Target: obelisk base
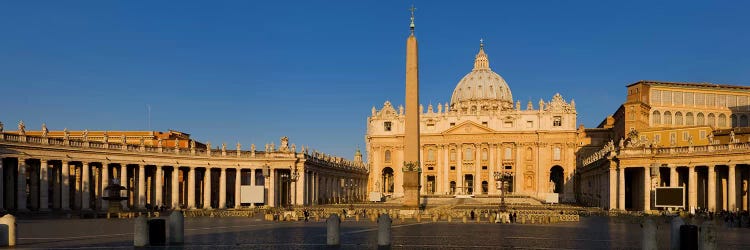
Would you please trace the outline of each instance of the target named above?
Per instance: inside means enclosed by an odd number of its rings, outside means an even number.
[[[420,202],[420,196],[419,192],[420,188],[420,175],[419,171],[403,171],[404,177],[404,182],[403,186],[404,190],[404,198],[403,203],[404,207],[411,208],[419,208]]]

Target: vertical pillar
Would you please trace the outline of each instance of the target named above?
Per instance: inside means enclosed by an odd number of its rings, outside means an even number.
[[[46,159],[40,159],[39,182],[40,187],[39,188],[39,207],[40,211],[45,211],[49,210],[49,190],[48,163]]]
[[[273,167],[270,171],[269,175],[267,178],[265,183],[267,183],[268,189],[267,187],[268,193],[268,198],[267,205],[273,207],[275,207],[275,189],[274,180],[275,174],[272,174],[274,171]]]
[[[120,178],[120,184],[124,187],[128,187],[127,169],[127,164],[122,163],[121,165],[120,163],[120,172],[119,170]],[[122,206],[123,210],[128,210],[128,201],[124,199],[121,203],[121,208]],[[122,190],[127,193],[123,194],[121,194],[121,196],[130,198],[130,196],[129,191],[125,190]]]
[[[464,186],[464,178],[462,169],[463,169],[462,163],[463,153],[463,149],[461,144],[458,144],[456,150],[456,156],[457,154],[456,161],[456,169],[457,173],[456,178],[456,193],[459,194],[466,194],[466,189]]]
[[[670,164],[669,166],[670,176],[670,181],[669,186],[672,187],[678,187],[678,181],[679,177],[678,176],[677,167],[674,165]]]
[[[195,167],[190,166],[192,167],[189,167],[188,180],[187,185],[186,183],[185,187],[187,190],[188,195],[188,199],[187,203],[188,209],[194,209],[195,207],[195,198],[196,200],[195,193]]]
[[[295,205],[305,205],[304,199],[305,193],[304,187],[307,183],[306,175],[305,174],[301,174],[295,183],[295,187],[296,191],[294,191],[295,193],[295,201],[293,201],[294,206]],[[350,191],[351,192],[355,192],[356,190],[357,189]],[[305,173],[304,169],[300,172]],[[359,184],[356,186],[359,187]],[[355,196],[357,195],[353,195],[351,196]]]
[[[91,196],[90,189],[90,166],[88,162],[82,162],[82,166],[81,183],[82,187],[81,204],[81,209],[84,210],[90,210],[90,200]]]
[[[219,183],[219,209],[225,209],[226,207],[227,182],[226,173],[226,168],[222,167],[220,172]]]
[[[450,182],[449,177],[450,161],[449,154],[450,148],[450,144],[445,144],[447,145],[443,145],[443,167],[442,169],[443,173],[442,177],[444,185],[442,185],[443,189],[440,194],[448,194],[450,191]],[[375,190],[379,192],[381,191],[379,190]]]
[[[137,208],[140,209],[145,209],[146,197],[146,192],[145,181],[146,177],[145,172],[145,166],[140,164],[137,164],[138,174],[137,178],[138,184],[138,197]]]
[[[175,209],[179,208],[179,196],[180,198],[179,189],[179,166],[174,166],[171,173],[171,205],[172,209]]]
[[[689,172],[689,182],[688,186],[689,194],[689,205],[688,209],[696,208],[697,206],[697,180],[696,175],[695,166],[688,166]]]
[[[234,201],[234,207],[236,208],[240,208],[241,206],[241,174],[242,169],[240,168],[236,168],[235,180],[234,195],[235,196]]]
[[[212,201],[211,203],[212,197],[211,198],[212,190],[212,183],[211,168],[207,167],[205,169],[203,182],[204,180],[204,188],[203,193],[204,197],[203,202],[203,207],[204,209],[208,209],[212,208]]]
[[[17,182],[17,211],[28,211],[26,200],[26,159],[22,158],[18,158],[18,169],[16,178]]]
[[[728,167],[728,210],[731,211],[735,211],[737,210],[736,201],[737,196],[736,193],[736,164],[729,164]]]
[[[644,182],[643,188],[644,188],[643,196],[644,206],[643,211],[645,212],[649,212],[651,207],[651,175],[650,173],[651,167],[644,167],[644,172],[643,176]],[[659,166],[655,166],[654,167],[657,171]]]
[[[163,199],[163,193],[165,181],[164,180],[163,167],[159,165],[157,165],[155,169],[155,201],[155,205],[157,206],[161,206],[164,204]]]
[[[715,166],[709,166],[711,165],[707,166],[708,177],[707,198],[707,203],[708,201],[707,207],[709,211],[716,211],[716,172]]]
[[[618,209],[623,211],[626,209],[625,202],[625,168],[622,166],[620,166],[618,176],[618,205]]]
[[[494,181],[494,177],[493,175],[495,171],[502,171],[503,167],[504,166],[498,166],[496,163],[495,157],[495,153],[497,145],[490,144],[488,147],[489,160],[488,169],[488,194],[495,194],[497,190],[496,189],[496,182]]]
[[[319,185],[318,180],[319,182],[317,174],[315,172],[311,172],[311,175],[313,180],[311,183],[312,187],[311,185],[312,191],[311,189],[312,195],[312,199],[311,204],[313,205],[317,205],[318,203],[318,187]]]
[[[77,210],[81,210],[82,190],[82,176],[81,172],[83,168],[83,167],[74,166],[74,190],[74,195],[73,199],[74,203],[72,208]]]
[[[92,166],[90,171],[91,175],[92,189],[91,191],[93,200],[93,205],[92,209],[95,210],[99,209],[101,204],[101,195],[100,188],[101,188],[100,184],[101,184],[99,176],[102,172],[96,166]]]
[[[102,177],[101,175],[102,182],[101,180],[102,186],[101,184],[102,191],[100,197],[104,196],[106,191],[104,190],[109,184],[110,177],[109,164],[103,161],[102,166]],[[108,202],[102,200],[101,205],[101,210],[106,211],[108,210]]]
[[[482,194],[481,184],[482,180],[481,175],[482,160],[481,155],[481,144],[475,144],[475,161],[474,168],[475,166],[474,177],[474,181],[473,186],[474,194]]]
[[[71,166],[70,162],[63,161],[61,165],[61,188],[60,186],[61,192],[61,209],[65,211],[70,209],[70,168]]]

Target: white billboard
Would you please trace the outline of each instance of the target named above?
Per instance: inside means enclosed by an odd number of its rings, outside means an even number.
[[[241,203],[265,203],[265,190],[264,186],[242,185],[240,191]]]

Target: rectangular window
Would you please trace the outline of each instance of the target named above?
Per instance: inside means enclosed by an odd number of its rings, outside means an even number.
[[[513,159],[512,154],[512,149],[510,148],[505,148],[504,160],[509,160]]]
[[[508,121],[504,122],[504,127],[507,128],[511,128],[513,127],[513,123],[511,121]]]
[[[527,128],[533,128],[533,121],[527,121],[526,124],[527,124]]]
[[[511,170],[512,168],[512,166],[505,166],[506,171],[507,170]]]
[[[452,122],[449,124],[451,128],[452,127],[456,125],[454,124],[456,123]]]
[[[391,131],[392,127],[392,123],[389,121],[385,122],[384,123],[384,130],[387,131]]]
[[[561,160],[561,149],[559,147],[555,147],[553,151],[553,159],[557,161]]]
[[[482,123],[483,126],[488,126],[488,122],[484,121]]]
[[[553,126],[558,127],[562,125],[562,117],[560,116],[554,116],[553,119]]]
[[[434,167],[430,166],[429,165],[428,170],[434,170]]]
[[[457,168],[454,166],[450,166],[450,170],[453,171]]]
[[[683,141],[687,141],[689,138],[689,133],[685,131],[684,133],[683,131]]]
[[[486,166],[482,166],[482,170],[486,170],[489,168]]]
[[[701,130],[699,133],[700,139],[702,140],[706,138],[706,132],[705,130]]]
[[[657,134],[655,135],[654,136],[654,143],[659,143],[660,141],[660,136],[661,135]]]
[[[670,135],[670,146],[672,143],[676,143],[676,137],[677,139],[676,132],[671,132]]]

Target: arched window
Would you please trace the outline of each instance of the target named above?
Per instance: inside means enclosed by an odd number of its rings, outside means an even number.
[[[700,125],[705,125],[705,119],[703,114],[702,113],[698,113],[697,116],[697,123],[695,124]]]
[[[473,152],[472,148],[466,148],[464,151],[464,158],[462,159],[467,160],[473,160]]]
[[[390,150],[386,150],[384,154],[385,163],[386,162],[391,162],[391,152]]]
[[[530,147],[529,146],[526,150],[525,159],[528,160],[532,160],[533,158],[533,149]]]
[[[684,120],[686,120],[685,124],[689,126],[695,125],[694,122],[694,118],[693,113],[689,112],[686,115],[686,119]]]
[[[716,127],[716,119],[714,114],[712,113],[711,112],[708,116],[707,123],[707,125]]]
[[[727,118],[725,114],[720,114],[718,118],[718,127],[720,127],[722,128],[727,126]]]
[[[668,125],[672,125],[672,115],[670,111],[665,111],[663,115],[663,124]]]
[[[679,125],[679,126],[683,125],[683,117],[682,113],[678,111],[678,112],[675,113],[675,125]]]
[[[652,123],[653,125],[657,125],[661,124],[661,115],[659,111],[654,111],[652,115]]]
[[[739,127],[739,122],[738,118],[735,114],[731,114],[733,115],[730,115],[731,125],[731,127]]]
[[[744,114],[743,113],[740,117],[740,121],[739,123],[740,127],[746,127],[750,126],[748,123],[748,116]]]

